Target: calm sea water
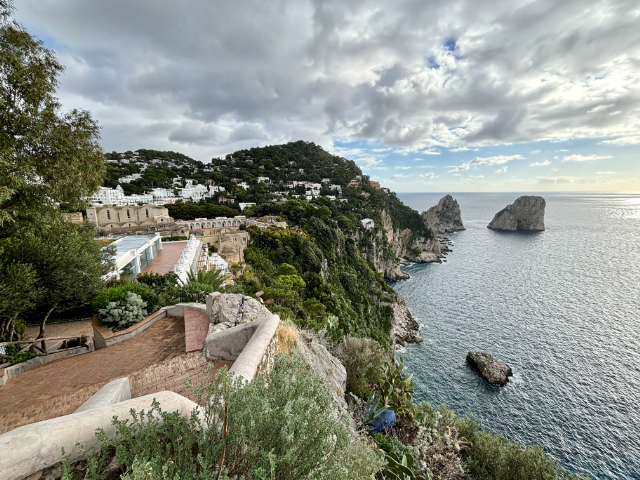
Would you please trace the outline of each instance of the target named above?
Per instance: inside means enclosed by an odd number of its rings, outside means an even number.
[[[462,194],[453,195],[459,202],[466,231],[449,235],[455,245],[444,264],[416,265],[405,269],[412,279],[394,283],[421,327],[424,344],[405,348],[405,366],[418,382],[416,397],[436,405],[444,403],[459,414],[473,413],[488,428],[524,445],[544,444],[545,450],[568,469],[588,473],[595,479],[640,479],[640,195],[579,194],[543,194],[547,202],[544,232],[498,232],[485,228],[496,212],[517,198],[518,194]],[[492,387],[467,365],[464,358],[469,350],[488,351],[511,366],[515,375],[506,387]],[[421,212],[438,203],[441,194],[400,194],[403,202]]]

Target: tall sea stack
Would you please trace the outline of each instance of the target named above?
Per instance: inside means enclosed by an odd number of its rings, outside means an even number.
[[[424,224],[439,234],[449,233],[465,229],[461,219],[461,212],[458,202],[450,195],[445,195],[436,206],[432,207],[427,211],[421,214]]]
[[[545,199],[540,196],[520,196],[514,203],[509,205],[497,213],[487,227],[496,230],[505,230],[509,231],[522,230],[530,230],[541,231],[545,230],[544,218],[546,203]]]

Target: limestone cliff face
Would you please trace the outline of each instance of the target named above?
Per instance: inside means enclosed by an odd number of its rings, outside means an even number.
[[[540,196],[520,196],[514,203],[509,205],[497,213],[487,227],[496,230],[506,230],[510,231],[521,230],[534,230],[541,231],[545,230],[544,218],[546,203],[545,199]]]
[[[427,211],[421,214],[424,224],[439,234],[443,234],[461,230],[466,230],[461,219],[461,212],[458,202],[450,195],[445,195],[436,206],[432,207]]]
[[[391,339],[394,344],[399,344],[403,346],[407,343],[422,343],[423,339],[418,335],[419,331],[419,325],[412,316],[403,298],[399,295],[395,293],[395,302],[390,305],[393,310],[391,333]]]
[[[410,229],[394,229],[391,216],[383,209],[381,213],[382,229],[378,234],[373,250],[366,252],[368,259],[373,262],[377,270],[383,273],[388,280],[397,280],[408,279],[409,275],[400,269],[400,264],[410,262],[417,263],[427,263],[440,262],[445,253],[448,249],[442,238],[438,238],[435,234],[430,238],[414,235]],[[395,260],[400,258],[400,263]]]

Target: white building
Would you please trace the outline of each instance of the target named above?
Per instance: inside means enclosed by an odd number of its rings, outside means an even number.
[[[154,202],[154,198],[152,194],[145,194],[139,195],[133,194],[135,195],[126,196],[124,197],[125,205],[151,204],[155,203]]]
[[[375,221],[369,218],[366,218],[361,220],[362,225],[366,228],[369,229],[373,228],[375,225]]]
[[[248,190],[250,187],[247,183],[243,181],[243,182],[238,183],[237,186],[246,190]]]
[[[154,198],[161,197],[159,198],[166,197],[175,197],[173,189],[161,188],[154,188],[151,192]]]
[[[119,178],[118,181],[120,183],[130,183],[131,181],[138,180],[142,177],[142,174],[138,173],[132,173],[134,174],[127,175]]]
[[[226,191],[224,187],[221,186],[211,185],[210,184],[209,189],[210,193],[224,192]]]
[[[120,238],[113,243],[116,247],[116,252],[113,259],[115,264],[115,270],[106,276],[109,278],[125,276],[127,278],[131,278],[140,273],[145,266],[153,259],[162,248],[162,242],[160,234],[156,233],[155,235],[133,235]]]
[[[270,183],[270,178],[265,176],[260,176],[257,181],[259,182],[257,183],[264,182],[266,184]]]
[[[228,266],[228,262],[223,259],[218,253],[212,253],[209,258],[210,265],[217,270],[224,274],[229,272]]]
[[[242,203],[242,201],[239,205],[242,211],[247,207],[255,206],[257,204],[252,202]]]
[[[321,181],[321,183],[328,183],[330,182],[330,178],[323,178]]]
[[[98,191],[91,196],[91,203],[101,205],[110,205],[121,206],[126,205],[124,197],[125,197],[122,187],[118,185],[115,189],[113,189],[106,187],[100,187]]]
[[[189,199],[193,201],[198,201],[206,197],[211,197],[208,188],[204,185],[193,185],[191,180],[186,180],[187,184],[185,188],[181,189],[179,194],[182,198]]]
[[[339,192],[340,193],[342,193],[342,190],[340,185],[334,184],[332,184],[328,186],[331,190],[335,190]]]

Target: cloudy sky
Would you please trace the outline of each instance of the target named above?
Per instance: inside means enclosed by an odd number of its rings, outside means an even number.
[[[304,139],[355,161],[373,178],[396,191],[518,191],[573,190],[640,191],[640,3],[636,0],[484,1],[464,0],[171,0],[15,0],[16,19],[57,53],[67,70],[61,79],[60,96],[65,108],[88,108],[102,127],[103,149],[121,151],[143,148],[180,151],[202,161],[241,149]]]

